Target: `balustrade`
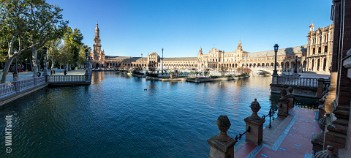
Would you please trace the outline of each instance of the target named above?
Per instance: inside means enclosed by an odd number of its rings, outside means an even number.
[[[287,85],[298,86],[314,87],[318,87],[318,79],[316,78],[305,78],[290,76],[277,76],[277,84]]]
[[[43,76],[44,77],[39,77],[28,79],[22,80],[6,83],[0,84],[0,99],[4,98],[11,95],[25,91],[42,85],[46,83],[45,81],[45,77]]]
[[[0,84],[0,98],[3,98],[16,93],[15,88],[15,86],[11,83],[2,83],[4,84]]]
[[[65,75],[63,76],[55,75],[53,76],[49,76],[49,82],[51,83],[66,82],[66,83],[73,82],[90,82],[89,75],[87,79],[86,77],[88,76],[84,75]]]

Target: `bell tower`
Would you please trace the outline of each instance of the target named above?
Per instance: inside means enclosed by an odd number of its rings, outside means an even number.
[[[99,60],[101,55],[101,41],[99,33],[99,28],[98,24],[96,24],[95,33],[94,43],[93,47],[94,47],[93,51],[94,57],[93,56],[94,60]]]

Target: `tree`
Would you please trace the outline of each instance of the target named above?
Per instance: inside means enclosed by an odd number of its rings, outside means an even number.
[[[61,50],[60,56],[64,56],[66,57],[62,57],[61,64],[66,65],[66,68],[70,69],[71,66],[69,65],[73,65],[76,66],[79,62],[79,56],[81,49],[83,46],[82,39],[83,41],[83,36],[79,29],[75,28],[73,31],[71,27],[67,27],[64,34],[63,38],[63,42],[64,44]]]
[[[0,8],[0,43],[7,43],[7,60],[6,60],[2,76],[1,83],[6,82],[6,76],[8,72],[13,59],[18,57],[23,52],[27,50],[32,50],[32,59],[33,61],[34,75],[37,71],[37,49],[43,47],[48,41],[60,38],[62,37],[64,29],[66,28],[68,21],[62,20],[62,9],[56,6],[48,4],[43,0],[0,0],[1,3]]]
[[[78,64],[81,65],[85,65],[86,61],[86,57],[85,50],[88,50],[89,53],[91,50],[91,48],[86,45],[82,45],[80,48],[78,60]],[[89,57],[89,54],[88,55]]]
[[[56,61],[57,62],[59,58],[59,48],[60,48],[62,44],[62,40],[60,39],[57,39],[49,41],[47,45],[48,50],[47,54],[48,52],[48,60],[52,61],[51,62],[51,64],[50,68],[53,69],[55,65]]]

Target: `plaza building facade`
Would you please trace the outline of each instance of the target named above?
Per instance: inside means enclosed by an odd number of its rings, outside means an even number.
[[[309,71],[317,72],[322,73],[329,72],[331,65],[332,58],[333,34],[334,27],[332,24],[326,27],[315,30],[313,24],[310,25],[310,30],[307,37],[308,39],[307,50],[306,59],[307,63],[306,68]]]
[[[167,71],[178,70],[193,70],[202,71],[206,70],[215,71],[235,72],[239,68],[249,68],[255,71],[264,70],[271,72],[274,67],[274,60],[275,52],[272,50],[256,52],[248,52],[243,49],[242,43],[240,40],[236,47],[231,51],[226,52],[217,48],[213,48],[206,53],[200,48],[196,57],[172,57],[162,58],[157,52],[153,52],[143,57],[142,53],[140,57],[122,56],[105,56],[104,52],[101,51],[101,47],[98,24],[95,30],[95,41],[93,54],[96,65],[95,68],[98,66],[105,68],[112,68],[129,70],[133,69],[144,70],[163,70]],[[315,30],[313,24],[311,24],[308,34],[308,44],[306,45],[279,49],[277,53],[277,68],[278,72],[292,72],[297,63],[298,72],[310,71],[325,74],[329,73],[329,68],[331,64],[333,25]]]

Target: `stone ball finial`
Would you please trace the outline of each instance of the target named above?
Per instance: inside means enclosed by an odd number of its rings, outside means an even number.
[[[288,87],[287,91],[288,91],[291,95],[293,91],[293,88],[292,87]]]
[[[283,88],[280,92],[281,96],[286,96],[287,95],[287,91],[284,89]]]
[[[258,103],[256,97],[252,103],[251,103],[250,107],[253,113],[252,112],[251,118],[254,119],[260,118],[257,114],[257,113],[261,108],[260,103],[259,105],[259,101]]]
[[[227,138],[228,137],[227,132],[231,125],[229,118],[225,115],[220,115],[217,120],[217,125],[220,131],[220,133],[219,137],[223,138]]]

